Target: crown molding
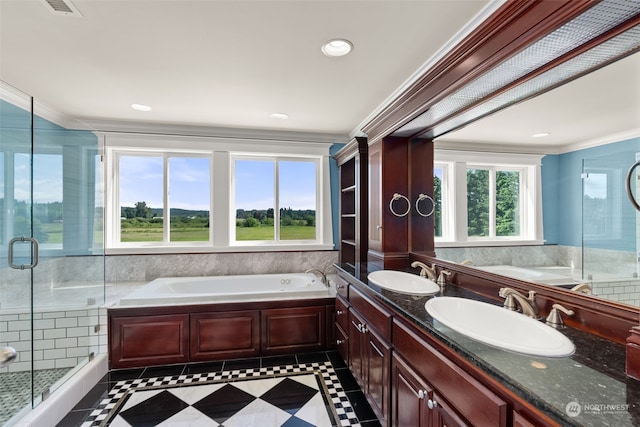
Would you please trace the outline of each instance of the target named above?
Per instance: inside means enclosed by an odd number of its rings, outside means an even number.
[[[232,139],[271,141],[285,141],[319,143],[347,143],[350,139],[348,135],[305,132],[272,130],[266,129],[233,128],[206,126],[170,124],[162,123],[119,121],[114,121],[91,119],[77,119],[84,125],[87,130],[104,133],[148,134],[203,137],[214,137]]]

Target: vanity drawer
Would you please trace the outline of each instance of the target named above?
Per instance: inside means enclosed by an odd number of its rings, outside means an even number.
[[[390,341],[391,333],[391,313],[357,289],[353,286],[351,286],[349,295],[349,302],[354,309],[366,320],[367,327],[375,329],[380,336],[385,340]]]
[[[345,332],[348,328],[348,304],[341,296],[337,296],[336,300],[335,315],[336,322]]]
[[[337,275],[335,281],[336,279],[336,290],[338,295],[340,295],[346,299],[348,299],[348,291],[349,283],[344,279],[341,276]]]

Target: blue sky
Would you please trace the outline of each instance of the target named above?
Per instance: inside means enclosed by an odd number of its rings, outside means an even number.
[[[120,160],[120,206],[134,206],[136,202],[145,201],[150,208],[162,208],[163,178],[163,159],[158,156],[141,157],[137,156],[123,156]],[[170,159],[170,195],[171,207],[195,210],[208,210],[210,189],[210,164],[208,158],[174,157]],[[275,164],[273,160],[255,160],[236,160],[235,169],[236,207],[243,209],[266,209],[274,207]],[[280,161],[280,206],[295,209],[315,209],[315,162]]]

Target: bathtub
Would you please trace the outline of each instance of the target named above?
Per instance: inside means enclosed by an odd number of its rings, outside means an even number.
[[[573,286],[583,282],[580,278],[580,275],[574,276],[571,267],[535,267],[527,268],[508,265],[496,265],[494,266],[477,266],[475,268],[489,272],[521,280],[526,281],[545,284],[553,286]]]
[[[319,277],[310,273],[291,273],[283,274],[237,275],[224,276],[159,278],[152,281],[135,291],[120,299],[119,306],[166,305],[194,304],[203,303],[253,301],[311,298],[323,298],[335,296],[335,285],[329,287],[322,283]]]

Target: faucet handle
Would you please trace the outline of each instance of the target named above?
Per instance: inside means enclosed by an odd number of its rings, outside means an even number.
[[[437,284],[442,287],[446,285],[446,281],[447,281],[446,277],[450,277],[452,275],[451,271],[443,269],[444,270],[441,270],[437,279]]]
[[[574,311],[566,308],[560,304],[553,304],[552,309],[546,319],[546,324],[557,329],[560,329],[564,327],[564,325],[560,311],[564,313],[565,315],[570,316],[574,316]]]

